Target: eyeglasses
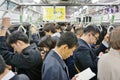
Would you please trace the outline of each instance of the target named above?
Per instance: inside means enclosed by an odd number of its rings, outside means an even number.
[[[39,50],[42,51],[47,51],[46,48],[42,47],[38,47]]]

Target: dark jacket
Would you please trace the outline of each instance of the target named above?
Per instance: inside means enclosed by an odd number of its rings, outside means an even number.
[[[31,80],[41,80],[41,74],[42,60],[40,53],[36,45],[34,44],[31,45],[23,50],[21,54],[19,54],[15,53],[15,54],[12,52],[8,51],[6,45],[5,41],[6,41],[5,37],[0,37],[0,53],[3,57],[8,65],[10,65],[15,66],[18,70],[18,74],[26,74],[30,79]]]
[[[26,75],[22,74],[18,75],[16,75],[11,78],[10,80],[29,80],[29,79]]]
[[[78,73],[74,65],[74,60],[73,55],[71,56],[65,60],[66,65],[68,66],[69,74],[69,75],[71,79]]]
[[[100,44],[99,48],[95,49],[92,49],[84,40],[80,39],[78,41],[80,45],[76,51],[75,50],[74,55],[75,63],[77,67],[80,71],[82,71],[88,68],[89,66],[93,72],[97,74],[97,63],[99,58],[97,56],[100,52],[106,50],[107,48],[102,44]],[[93,78],[95,79],[91,79],[93,80],[97,80],[97,77]]]
[[[9,80],[19,80],[19,79],[18,75],[16,75],[14,76]]]
[[[65,63],[60,57],[54,50],[51,50],[48,54],[44,61],[42,68],[42,80],[70,80],[69,77],[68,69]]]
[[[34,43],[38,44],[40,39],[39,38],[37,34],[33,34],[32,36],[33,40]]]

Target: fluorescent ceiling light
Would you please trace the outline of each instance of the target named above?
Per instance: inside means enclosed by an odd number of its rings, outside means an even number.
[[[89,6],[84,6],[83,9],[87,9],[88,7]]]
[[[41,0],[32,0],[35,2],[40,3]]]
[[[95,3],[99,1],[100,0],[92,0],[92,3]]]

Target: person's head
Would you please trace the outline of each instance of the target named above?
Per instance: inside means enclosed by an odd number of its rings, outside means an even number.
[[[83,35],[83,27],[79,27],[75,29],[75,33],[78,39],[79,38]]]
[[[73,26],[69,26],[71,25],[67,26],[65,30],[68,31],[70,31],[74,33],[75,31],[75,27]]]
[[[10,46],[11,45],[12,48],[19,53],[21,53],[23,49],[27,47],[29,43],[28,37],[24,32],[20,31],[14,31],[14,33],[13,31],[9,37],[8,35],[7,42]]]
[[[61,32],[62,29],[61,29],[60,25],[56,24],[55,27],[55,28],[57,32]]]
[[[42,57],[44,58],[45,54],[46,56],[48,52],[55,47],[56,43],[56,41],[50,36],[44,36],[44,38],[43,36],[38,44],[38,46],[41,52]]]
[[[83,34],[81,38],[82,38],[89,44],[96,44],[97,41],[99,37],[100,33],[100,32],[97,26],[92,24],[91,25],[87,25],[83,30]]]
[[[62,34],[56,44],[56,45],[55,49],[58,50],[59,54],[63,57],[61,58],[65,59],[67,58],[74,53],[72,52],[77,48],[78,44],[78,42],[77,38],[75,34],[71,32],[66,32]]]
[[[1,55],[0,58],[0,75],[3,74],[6,68],[6,64]]]
[[[46,35],[51,35],[55,33],[56,32],[55,28],[55,24],[53,23],[47,23],[46,25],[45,23],[43,30],[44,30]]]
[[[66,24],[63,22],[59,22],[56,24],[60,25],[61,29],[61,31],[65,30]]]
[[[112,49],[120,50],[120,36],[119,38],[120,34],[120,28],[117,28],[113,29],[109,35],[109,43],[110,47],[114,48]]]

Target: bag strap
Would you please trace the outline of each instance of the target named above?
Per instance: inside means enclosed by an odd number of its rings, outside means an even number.
[[[77,67],[75,63],[74,64],[75,68],[79,74],[80,71]]]

